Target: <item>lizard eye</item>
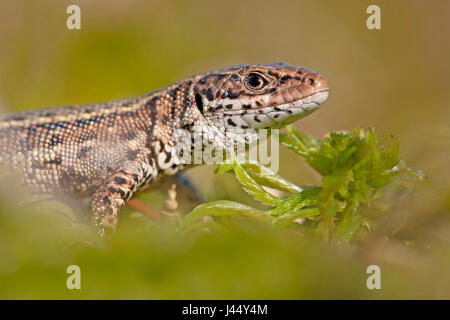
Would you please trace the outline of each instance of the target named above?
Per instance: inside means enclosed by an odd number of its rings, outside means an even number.
[[[249,89],[256,90],[262,89],[267,83],[266,79],[259,74],[257,73],[251,73],[247,75],[244,82]]]

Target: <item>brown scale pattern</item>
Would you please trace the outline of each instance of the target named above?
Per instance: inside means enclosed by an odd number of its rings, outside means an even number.
[[[38,193],[66,193],[74,195],[90,195],[94,223],[98,226],[100,235],[104,233],[106,228],[114,229],[117,223],[119,210],[134,193],[144,188],[165,174],[174,174],[185,166],[175,162],[173,151],[175,142],[172,136],[175,129],[181,128],[191,131],[196,126],[220,136],[227,127],[270,127],[274,124],[265,124],[255,115],[269,105],[275,112],[280,104],[297,102],[313,92],[328,91],[328,85],[321,75],[313,71],[284,64],[237,66],[189,78],[170,86],[139,97],[100,104],[54,108],[29,112],[0,115],[0,163],[12,169],[22,169],[23,183]],[[254,118],[245,121],[230,115],[226,112],[236,112],[242,116],[254,113]]]

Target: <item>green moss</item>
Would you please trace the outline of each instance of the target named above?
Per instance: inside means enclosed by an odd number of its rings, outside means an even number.
[[[340,243],[350,243],[361,229],[367,228],[367,219],[362,208],[370,206],[374,199],[381,198],[389,186],[410,187],[411,182],[421,180],[424,175],[409,168],[402,162],[399,145],[394,138],[388,146],[380,144],[373,130],[358,129],[350,133],[331,133],[328,138],[320,141],[297,132],[290,126],[287,133],[280,136],[281,143],[294,152],[322,176],[322,185],[303,188],[293,184],[256,162],[240,163],[236,160],[232,163],[223,164],[217,169],[217,173],[233,172],[245,191],[253,198],[269,208],[263,211],[238,203],[227,201],[218,201],[198,206],[181,221],[180,230],[184,230],[199,218],[208,215],[214,216],[229,215],[246,215],[269,223],[276,229],[298,227],[297,219],[302,218],[302,233],[319,235],[325,240]],[[273,188],[293,194],[285,197],[278,197],[268,192],[264,187]],[[203,224],[198,224],[199,228],[204,228]],[[260,218],[266,214],[265,220]]]
[[[450,226],[448,190],[437,190],[416,171],[410,169],[403,163],[395,139],[386,147],[378,142],[372,130],[356,130],[351,133],[333,134],[321,141],[303,135],[288,128],[288,133],[281,136],[282,143],[299,155],[299,161],[305,161],[322,175],[322,184],[301,188],[257,163],[229,163],[218,168],[218,173],[235,175],[248,195],[257,200],[254,206],[229,200],[204,203],[180,218],[178,225],[153,222],[129,208],[121,212],[121,219],[115,236],[104,240],[97,236],[93,227],[74,219],[69,207],[47,200],[25,206],[12,205],[13,196],[4,192],[0,208],[0,298],[79,299],[243,299],[446,298],[450,297],[450,280],[446,275],[450,266],[448,232]],[[382,274],[382,290],[368,290],[366,268],[372,264],[380,265]],[[75,264],[81,268],[81,290],[68,290],[66,286],[66,267]],[[153,202],[163,201],[163,197],[141,197]],[[266,191],[265,186],[281,191],[281,195]],[[200,219],[206,216],[214,217],[208,220]]]

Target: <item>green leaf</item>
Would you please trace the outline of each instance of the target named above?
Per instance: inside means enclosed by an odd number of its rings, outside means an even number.
[[[392,142],[390,146],[391,147],[381,147],[380,150],[381,159],[383,160],[383,167],[386,171],[393,168],[399,164],[401,158],[400,149],[399,145],[396,139],[392,138]]]
[[[320,214],[319,210],[316,208],[306,208],[308,209],[303,209],[287,213],[278,217],[274,219],[272,223],[275,230],[278,230],[286,227],[290,224],[295,220],[301,218],[310,218],[315,216],[319,216]]]
[[[282,145],[298,154],[299,155],[303,157],[305,157],[308,153],[300,146],[297,143],[292,137],[286,134],[280,134],[279,136],[279,140],[281,144]]]
[[[223,200],[221,201],[214,201],[199,205],[184,217],[178,227],[178,231],[184,231],[188,227],[199,219],[206,216],[226,216],[238,214],[246,216],[251,217],[264,222],[271,223],[273,218],[267,215],[263,212],[259,210],[249,206],[237,202],[231,201]]]
[[[274,173],[268,168],[255,161],[242,163],[241,166],[250,174],[255,181],[266,186],[277,189],[292,193],[296,193],[302,191],[300,187],[290,182],[279,175]]]
[[[222,174],[233,170],[234,164],[232,163],[224,163],[220,165],[215,171],[216,174]]]
[[[273,207],[265,212],[240,204],[232,203],[234,207],[230,208],[232,202],[219,202],[217,206],[199,206],[187,216],[184,225],[196,217],[204,215],[220,215],[243,214],[266,221],[272,221],[274,229],[291,228],[309,231],[327,241],[331,240],[341,244],[347,244],[367,235],[371,228],[366,228],[368,219],[362,207],[371,207],[374,199],[381,199],[388,185],[398,188],[406,188],[412,181],[422,180],[424,175],[407,167],[402,160],[399,146],[395,138],[387,147],[380,144],[373,130],[356,129],[352,132],[330,133],[328,137],[320,141],[297,132],[292,126],[287,126],[287,134],[279,134],[281,144],[292,150],[322,176],[321,186],[301,188],[257,162],[237,162],[233,157],[233,163],[222,164],[215,172],[220,173],[232,171],[246,192],[260,203]],[[263,187],[268,187],[291,193],[288,198],[282,199],[267,192]],[[305,218],[306,225],[291,224],[297,218]],[[380,206],[377,200],[377,210],[387,210],[388,206]],[[222,222],[219,228],[227,226]],[[199,229],[204,224],[198,223]],[[376,220],[371,216],[374,225]]]
[[[241,184],[244,190],[253,198],[267,205],[276,206],[281,204],[282,200],[277,198],[266,191],[244,170],[240,164],[236,161],[233,168],[235,173],[236,177]]]
[[[307,159],[308,164],[319,173],[323,176],[330,175],[333,171],[334,164],[333,160],[327,157],[320,154],[310,154]]]
[[[319,145],[318,141],[312,138],[300,133],[294,129],[292,125],[288,125],[287,128],[288,133],[302,150],[306,153],[308,153],[310,149]]]
[[[312,206],[317,204],[317,197],[321,190],[321,188],[314,187],[316,188],[307,189],[284,200],[282,204],[268,211],[267,210],[267,214],[275,216],[281,215],[289,211],[296,211],[306,206]]]

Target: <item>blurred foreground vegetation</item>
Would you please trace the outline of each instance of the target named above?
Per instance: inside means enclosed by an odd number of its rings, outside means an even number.
[[[420,0],[376,1],[382,11],[382,30],[368,30],[366,24],[368,3],[360,1],[225,1],[211,5],[210,1],[76,0],[82,11],[82,30],[66,30],[66,9],[73,1],[38,0],[0,0],[0,107],[2,111],[20,111],[47,107],[89,103],[131,97],[157,89],[189,76],[237,64],[284,62],[313,69],[324,74],[332,87],[330,98],[322,108],[294,126],[309,135],[320,137],[331,131],[376,126],[381,145],[387,144],[387,151],[396,149],[388,134],[394,134],[408,166],[424,170],[428,178],[416,182],[402,163],[394,170],[387,169],[385,178],[373,180],[361,170],[352,171],[360,154],[352,153],[341,170],[323,171],[338,158],[328,157],[322,161],[319,152],[313,160],[302,153],[302,147],[294,149],[280,148],[280,175],[292,181],[293,193],[288,190],[274,192],[264,187],[269,181],[256,178],[258,168],[244,164],[221,167],[229,173],[212,175],[213,169],[203,165],[186,172],[209,201],[236,201],[252,212],[263,212],[268,222],[240,214],[216,217],[208,226],[214,233],[202,231],[204,221],[196,219],[217,202],[209,203],[192,212],[177,231],[172,224],[156,223],[124,207],[116,237],[109,242],[97,238],[92,228],[70,218],[75,207],[49,200],[18,207],[15,200],[21,193],[2,179],[0,194],[0,298],[450,298],[450,185],[450,149],[449,104],[450,45],[446,31],[450,29],[449,1],[441,1],[436,6]],[[245,172],[276,200],[292,197],[287,203],[304,206],[289,216],[277,202],[267,206],[249,196],[230,172],[236,173],[246,189],[258,193],[253,182],[247,183]],[[71,264],[80,265],[82,274],[82,291],[66,290],[66,267]],[[366,267],[372,264],[380,265],[382,273],[382,289],[369,291],[366,287]],[[155,208],[162,208],[168,186],[137,196]],[[358,150],[371,140],[359,140],[351,133],[343,136],[337,147],[355,146]],[[194,205],[178,188],[179,213],[189,213]],[[296,195],[300,183],[315,186],[309,194]],[[337,151],[336,147],[319,141],[322,151]],[[284,144],[298,145],[291,135]],[[330,212],[320,208],[320,204],[329,204]],[[354,215],[344,208],[357,208]],[[316,200],[319,212],[313,209]]]
[[[450,215],[450,192],[433,188],[420,172],[408,168],[401,159],[400,148],[394,139],[387,145],[378,142],[373,130],[356,130],[350,133],[333,133],[323,140],[317,140],[299,133],[289,126],[288,133],[280,136],[282,144],[292,150],[322,176],[322,184],[318,186],[298,186],[255,163],[241,162],[237,159],[218,168],[217,173],[233,173],[243,188],[255,201],[250,205],[229,200],[208,202],[200,205],[186,215],[181,215],[177,224],[166,221],[155,223],[138,213],[125,208],[121,213],[121,219],[116,235],[110,239],[100,239],[92,227],[73,218],[70,207],[58,202],[49,200],[19,206],[3,198],[0,211],[0,299],[30,298],[133,299],[221,299],[396,298],[450,298]],[[381,267],[381,290],[368,290],[366,286],[366,268],[373,263]],[[81,268],[81,290],[67,290],[66,285],[66,267],[74,264]]]

